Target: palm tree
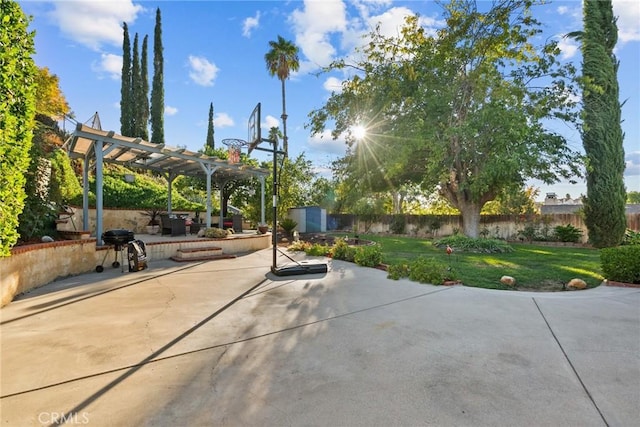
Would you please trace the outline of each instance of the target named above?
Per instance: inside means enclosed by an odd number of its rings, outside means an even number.
[[[269,41],[270,49],[265,55],[265,59],[268,71],[271,76],[276,75],[281,82],[282,86],[282,108],[283,134],[283,148],[286,158],[288,155],[288,143],[286,123],[287,116],[286,112],[285,93],[285,81],[290,75],[291,71],[297,71],[299,68],[299,60],[298,56],[299,48],[289,41],[278,35],[278,41]]]

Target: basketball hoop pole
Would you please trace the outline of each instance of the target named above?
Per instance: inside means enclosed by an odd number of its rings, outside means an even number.
[[[277,170],[277,154],[284,154],[284,151],[278,151],[277,146],[277,140],[263,139],[261,137],[260,142],[267,142],[273,145],[271,149],[267,149],[256,146],[252,148],[259,151],[271,151],[273,155],[273,178],[272,185],[273,189],[272,194],[273,217],[272,240],[273,251],[272,256],[272,264],[271,271],[275,273],[277,272],[277,206],[278,183],[277,178],[278,177]]]
[[[272,242],[273,246],[272,255],[272,272],[276,273],[277,265],[277,215],[278,207],[277,198],[278,192],[277,188],[278,184],[277,165],[277,156],[278,152],[277,147],[277,139],[271,141],[273,145],[273,204],[273,219]]]

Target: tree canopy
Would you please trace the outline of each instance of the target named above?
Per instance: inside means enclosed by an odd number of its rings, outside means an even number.
[[[132,80],[131,46],[127,22],[123,22],[123,53],[121,79],[121,96],[120,105],[121,111],[120,120],[121,126],[120,133],[123,135],[132,136],[133,124],[132,120],[133,114],[132,105],[133,107]]]
[[[154,71],[152,85],[150,111],[151,133],[151,141],[158,144],[165,144],[164,129],[164,66],[162,36],[161,13],[159,8],[156,9],[156,21],[154,31],[154,60],[153,58]]]
[[[479,11],[477,1],[461,0],[448,3],[444,8],[445,25],[434,33],[421,26],[420,16],[408,16],[398,36],[385,36],[378,28],[371,32],[368,44],[358,52],[360,59],[353,63],[342,60],[334,62],[327,70],[353,71],[353,76],[344,82],[340,93],[333,93],[323,107],[311,112],[308,126],[313,133],[320,133],[331,123],[335,125],[331,135],[335,138],[345,134],[350,148],[344,165],[360,184],[378,191],[398,189],[406,184],[418,184],[427,189],[437,189],[462,214],[464,233],[475,238],[478,234],[480,212],[485,203],[496,198],[505,189],[521,188],[528,179],[536,178],[548,184],[579,175],[579,154],[569,148],[565,138],[547,126],[554,120],[573,122],[576,118],[574,76],[576,71],[572,65],[560,63],[557,42],[549,39],[540,47],[532,43],[540,33],[540,24],[531,16],[531,7],[539,2],[527,0],[494,1],[488,11]],[[366,137],[359,141],[354,140],[353,129],[361,125],[367,129]]]
[[[59,78],[55,74],[51,74],[47,67],[37,68],[36,83],[38,96],[36,98],[36,112],[58,120],[70,112],[70,108],[66,100],[59,87]]]
[[[208,119],[207,137],[206,138],[205,146],[212,150],[216,149],[215,148],[214,132],[214,110],[213,103],[210,103]]]
[[[282,101],[283,141],[283,149],[286,158],[288,155],[288,141],[286,123],[287,116],[286,111],[285,80],[289,78],[291,72],[299,70],[299,59],[298,55],[299,49],[296,45],[280,36],[279,35],[277,41],[269,41],[270,50],[265,55],[266,68],[271,76],[276,76],[281,81]]]
[[[623,133],[621,127],[621,106],[619,100],[619,88],[617,78],[618,61],[613,53],[617,40],[617,28],[611,0],[585,0],[584,5],[584,30],[581,36],[583,56],[583,114],[584,122],[582,136],[586,157],[587,195],[584,200],[585,223],[589,231],[589,240],[596,247],[618,246],[623,240],[626,228],[625,204],[626,194],[623,176],[625,167],[623,141]]]

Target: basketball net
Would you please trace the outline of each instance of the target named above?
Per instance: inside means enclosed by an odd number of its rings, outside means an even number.
[[[228,151],[228,163],[231,164],[235,164],[240,162],[240,147],[236,146],[229,146]]]

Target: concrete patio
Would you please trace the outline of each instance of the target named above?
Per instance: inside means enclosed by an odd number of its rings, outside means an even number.
[[[425,425],[450,426],[632,426],[640,422],[640,289],[601,286],[591,290],[550,294],[477,289],[462,286],[439,287],[386,279],[385,272],[331,259],[328,274],[282,277],[270,274],[271,248],[226,260],[180,264],[166,260],[152,261],[148,270],[130,274],[114,269],[72,277],[38,288],[1,309],[1,384],[0,411],[3,426],[53,425],[59,422],[97,426],[229,426],[244,425],[277,426],[316,425],[320,426]],[[278,257],[279,265],[290,261],[284,256]]]

